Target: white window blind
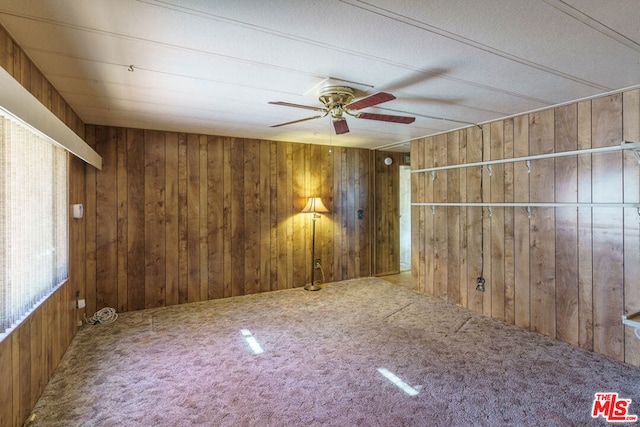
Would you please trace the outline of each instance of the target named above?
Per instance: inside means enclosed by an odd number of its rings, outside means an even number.
[[[68,276],[68,223],[67,152],[45,137],[11,117],[0,115],[0,339],[30,313],[39,303],[53,292]]]

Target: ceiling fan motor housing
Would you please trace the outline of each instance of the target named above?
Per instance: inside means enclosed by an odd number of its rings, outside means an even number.
[[[353,102],[355,96],[353,89],[343,86],[330,86],[323,89],[320,93],[319,100],[331,114],[332,118],[339,120],[343,118],[342,116],[343,112],[348,112],[345,107],[347,105]]]

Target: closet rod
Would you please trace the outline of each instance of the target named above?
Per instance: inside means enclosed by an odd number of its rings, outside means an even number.
[[[600,208],[604,207],[619,208],[635,208],[640,209],[640,203],[575,203],[553,202],[546,203],[532,202],[502,203],[501,202],[475,203],[471,202],[467,203],[432,202],[413,202],[410,206],[454,207],[585,207]]]
[[[411,173],[433,172],[442,170],[463,168],[480,166],[497,164],[510,163],[521,161],[526,161],[561,157],[588,154],[619,151],[624,150],[634,150],[636,153],[640,148],[640,142],[632,142],[622,141],[621,145],[568,151],[553,153],[526,156],[514,158],[500,159],[469,163],[428,168],[412,170]]]

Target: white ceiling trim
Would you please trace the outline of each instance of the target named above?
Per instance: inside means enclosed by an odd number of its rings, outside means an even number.
[[[570,16],[583,24],[592,28],[604,35],[640,53],[640,44],[618,32],[599,21],[580,11],[561,0],[541,0],[546,3]]]

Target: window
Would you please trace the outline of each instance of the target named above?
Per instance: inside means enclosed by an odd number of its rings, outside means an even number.
[[[0,109],[0,340],[42,301],[60,286],[68,278],[68,222],[67,151],[55,144],[48,138],[9,115],[4,115]]]

